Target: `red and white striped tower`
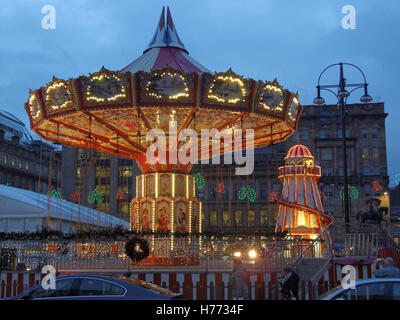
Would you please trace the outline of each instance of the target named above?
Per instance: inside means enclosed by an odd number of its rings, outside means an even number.
[[[285,166],[279,168],[279,178],[283,183],[283,187],[281,196],[277,201],[279,204],[278,218],[276,228],[276,232],[282,232],[287,231],[289,236],[298,236],[305,241],[316,239],[332,221],[331,217],[324,214],[321,200],[321,196],[318,187],[318,182],[321,175],[321,167],[315,165],[314,158],[307,147],[302,145],[295,145],[289,150],[285,159]],[[321,238],[323,241],[317,243],[315,247],[315,254],[319,256],[324,255],[332,248],[329,234],[327,231]]]

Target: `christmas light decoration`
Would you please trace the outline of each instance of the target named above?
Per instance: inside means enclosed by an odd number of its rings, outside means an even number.
[[[219,183],[215,191],[218,193],[222,193],[223,195],[225,192],[224,185],[221,181],[221,183]]]
[[[77,192],[73,192],[72,194],[71,192],[71,200],[73,201],[77,201],[79,198],[79,196]]]
[[[86,91],[86,97],[88,101],[92,100],[98,102],[104,102],[106,101],[111,102],[126,97],[126,91],[125,86],[121,84],[121,80],[115,75],[102,74],[92,77]],[[111,95],[108,98],[101,96],[103,89],[105,93]],[[99,85],[104,85],[104,88],[99,89]],[[114,93],[112,90],[119,91]]]
[[[61,192],[56,191],[58,190],[53,189],[50,191],[48,191],[48,194],[53,197],[56,198],[62,199],[62,195]]]
[[[198,174],[194,175],[196,186],[197,184],[198,189],[200,189],[204,188],[205,184],[205,180],[201,175],[200,173],[196,173]]]
[[[103,201],[104,194],[100,192],[99,191],[96,187],[92,192],[89,193],[88,199],[89,203],[93,204],[96,203],[102,203]]]
[[[245,200],[243,199],[247,198],[252,202],[254,202],[256,198],[256,192],[253,187],[249,186],[245,187],[243,187],[239,190],[238,194],[238,198],[241,200]]]
[[[374,192],[378,192],[383,190],[383,188],[379,182],[377,181],[373,181],[372,184],[372,191]]]
[[[119,188],[117,192],[116,199],[117,200],[122,200],[126,198],[126,196],[123,190],[121,189],[123,188]]]
[[[353,199],[358,199],[359,195],[359,193],[358,189],[354,186],[348,185],[348,193],[350,198]],[[342,186],[339,192],[339,196],[341,200],[344,200],[344,186]]]

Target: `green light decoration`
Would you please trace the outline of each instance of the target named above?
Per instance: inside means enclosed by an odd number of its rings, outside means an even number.
[[[247,198],[252,202],[254,202],[256,198],[256,192],[253,187],[249,186],[245,187],[243,187],[239,190],[238,194],[238,198],[241,200],[245,200],[243,199]]]
[[[359,195],[359,193],[358,189],[354,186],[348,185],[348,193],[350,198],[353,199],[358,199]],[[342,201],[344,198],[344,186],[340,188],[339,195],[339,196]]]
[[[53,189],[50,191],[48,191],[48,195],[50,195],[50,196],[55,198],[62,199],[62,195],[61,192],[56,191],[58,190]]]
[[[92,204],[97,202],[98,203],[102,203],[103,201],[104,194],[100,192],[99,192],[97,188],[96,188],[89,194],[88,199],[89,203]]]
[[[205,180],[204,177],[202,177],[200,173],[196,173],[198,174],[194,175],[196,186],[197,184],[198,189],[200,189],[204,188],[205,184]]]

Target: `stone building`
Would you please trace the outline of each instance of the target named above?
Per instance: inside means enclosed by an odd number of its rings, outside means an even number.
[[[113,156],[104,153],[86,149],[79,149],[63,146],[62,157],[62,194],[64,199],[71,199],[71,196],[76,192],[80,198],[76,201],[82,205],[87,206],[112,215],[128,221],[129,219],[130,201],[134,194],[136,187],[136,175],[141,174],[138,169],[134,160],[126,159]],[[89,202],[89,196],[95,188],[102,194],[102,200],[94,203]]]
[[[229,165],[223,164],[223,157],[221,157],[221,165],[197,165],[193,167],[192,174],[199,172],[205,179],[206,183],[204,189],[198,191],[198,196],[203,202],[203,224],[204,230],[219,232],[243,232],[245,233],[259,231],[269,233],[274,232],[276,221],[277,207],[275,203],[268,200],[272,190],[276,194],[280,193],[281,185],[277,177],[278,167],[283,165],[286,152],[285,143],[281,143],[266,148],[256,149],[254,157],[254,173],[248,176],[241,176],[235,175],[236,164]],[[254,202],[247,198],[241,200],[239,196],[240,189],[248,187],[254,188],[256,195]]]
[[[375,199],[374,203],[384,204],[389,182],[387,167],[385,121],[387,114],[384,109],[384,103],[370,103],[366,104],[350,104],[345,107],[348,113],[346,124],[346,133],[348,184],[355,187],[358,193],[354,194],[350,198],[350,222],[353,227],[358,226],[357,212],[368,210],[368,202]],[[315,156],[322,168],[322,176],[320,182],[320,186],[323,196],[323,204],[325,212],[333,216],[334,222],[332,236],[340,239],[344,229],[344,217],[343,202],[340,197],[340,191],[343,186],[343,149],[341,112],[336,105],[329,105],[317,106],[305,106],[299,124],[298,131],[286,142],[288,148],[299,142],[307,146]]]
[[[57,178],[60,170],[59,154],[50,144],[37,140],[33,140],[26,128],[24,123],[11,114],[5,111],[0,111],[0,184],[3,184],[36,192],[47,193],[48,189],[48,181],[51,179],[51,189],[59,189],[59,182]],[[51,177],[48,172],[51,166]]]

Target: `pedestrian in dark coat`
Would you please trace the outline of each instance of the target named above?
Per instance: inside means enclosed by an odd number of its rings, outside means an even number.
[[[299,277],[294,271],[291,267],[285,267],[284,270],[284,277],[282,281],[281,286],[282,287],[281,291],[285,299],[292,300],[298,300],[298,286],[300,278]]]

